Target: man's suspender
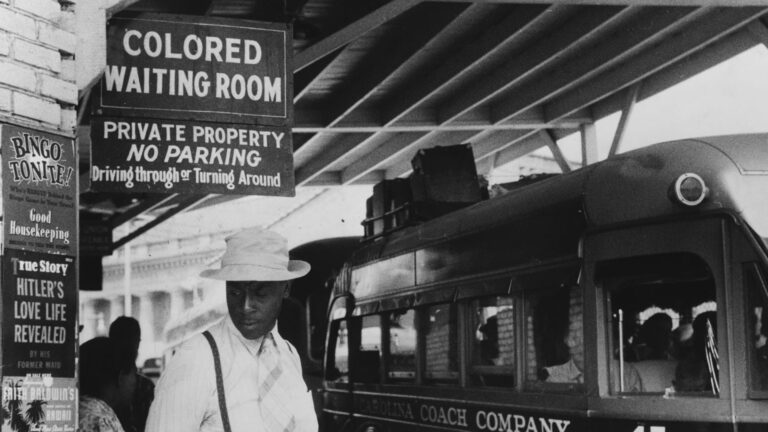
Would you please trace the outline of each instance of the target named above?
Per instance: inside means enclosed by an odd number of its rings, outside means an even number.
[[[223,379],[219,352],[215,340],[209,331],[202,332],[211,348],[213,354],[216,378],[216,382],[219,405],[223,427],[225,432],[231,432],[231,429],[229,421],[225,398]]]

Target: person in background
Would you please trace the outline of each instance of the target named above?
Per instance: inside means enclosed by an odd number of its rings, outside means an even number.
[[[493,365],[500,364],[499,352],[498,321],[496,314],[487,319],[487,321],[479,327],[479,331],[483,335],[483,339],[480,342],[480,353],[481,363],[485,365]]]
[[[660,312],[651,316],[643,323],[639,333],[639,343],[635,348],[639,361],[633,363],[634,368],[638,371],[645,392],[665,392],[667,388],[672,388],[677,362],[670,353],[672,345],[672,319],[669,315]]]
[[[104,337],[98,337],[81,344],[79,353],[80,389],[78,432],[125,432],[115,412],[125,409],[130,404],[130,400],[135,388],[136,374],[135,358],[121,348],[108,338]]]
[[[583,370],[584,360],[583,331],[581,323],[569,322],[568,330],[562,342],[567,348],[569,354],[568,359],[565,363],[544,367],[539,374],[540,379],[552,383],[571,383],[584,384]],[[636,369],[629,363],[624,362],[623,375],[624,392],[639,392],[643,391],[642,381]],[[620,370],[618,359],[612,359],[610,367],[612,383],[618,383]]]
[[[719,365],[717,361],[716,340],[717,324],[715,311],[700,313],[693,321],[693,332],[691,350],[687,355],[678,362],[675,373],[674,387],[677,392],[710,392],[715,395],[719,394]]]
[[[149,409],[154,397],[154,384],[151,379],[141,374],[137,374],[136,386],[131,403],[127,411],[118,413],[124,428],[128,432],[144,432],[146,421],[148,415]],[[120,316],[111,323],[109,330],[109,338],[129,352],[137,359],[141,336],[141,331],[139,323],[135,318],[124,316]]]
[[[259,229],[248,229],[226,238],[226,250],[220,262],[220,268],[203,271],[200,276],[225,281],[228,316],[203,334],[192,338],[179,348],[160,377],[147,423],[147,432],[195,432],[199,431],[266,432],[316,432],[318,427],[312,396],[303,380],[300,359],[295,348],[278,333],[276,324],[283,300],[289,296],[290,281],[309,273],[310,265],[303,261],[289,260],[286,240],[276,233]]]

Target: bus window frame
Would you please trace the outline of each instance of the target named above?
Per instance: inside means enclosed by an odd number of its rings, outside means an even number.
[[[325,363],[323,369],[323,380],[325,384],[334,388],[345,388],[349,387],[352,381],[351,370],[351,353],[349,340],[350,336],[349,321],[349,317],[342,318],[331,320],[328,327],[328,338],[327,347],[325,355]],[[347,329],[347,372],[345,381],[339,380],[344,374],[340,374],[338,378],[331,380],[330,378],[331,374],[330,367],[336,367],[336,352],[338,337],[338,333],[342,322],[346,323]]]
[[[361,347],[355,350],[355,357],[353,365],[350,369],[353,384],[372,385],[380,385],[385,381],[384,360],[384,330],[383,332],[384,317],[382,312],[378,312],[359,316],[350,317],[348,321],[353,321],[359,326],[356,329],[359,343],[353,347]],[[367,318],[375,318],[378,323],[379,336],[378,341],[378,350],[362,350],[363,336],[364,323]],[[372,377],[376,377],[378,379],[365,381],[360,381],[358,377],[363,375],[362,369],[363,363],[363,354],[369,355],[371,359],[375,358],[376,366],[375,371],[370,371],[366,372]],[[375,357],[371,354],[375,352],[379,355]],[[365,365],[367,370],[370,365]]]
[[[417,330],[417,346],[418,358],[421,358],[422,363],[420,385],[463,388],[462,381],[462,369],[465,365],[462,359],[463,358],[462,347],[465,343],[461,323],[463,319],[461,317],[463,311],[458,301],[449,301],[426,304],[416,307],[417,313],[415,318],[417,322],[416,326]],[[427,372],[427,351],[426,334],[424,330],[424,325],[427,318],[427,309],[433,307],[441,306],[441,305],[449,307],[449,314],[453,313],[457,319],[455,331],[457,342],[455,355],[456,371],[449,371],[444,373],[440,373],[435,376],[429,376]]]
[[[726,273],[726,267],[729,260],[725,246],[732,215],[722,212],[691,214],[687,217],[665,218],[611,227],[587,232],[583,241],[585,301],[585,314],[592,318],[585,322],[585,337],[597,342],[587,343],[593,351],[585,353],[589,373],[587,377],[589,406],[610,416],[620,413],[624,416],[647,416],[647,404],[637,403],[637,398],[654,398],[662,400],[657,394],[632,394],[632,396],[611,394],[608,384],[608,332],[603,324],[607,322],[607,288],[594,280],[597,263],[601,261],[638,256],[680,252],[688,252],[699,256],[710,268],[715,284],[715,292],[718,311],[717,335],[720,358],[720,397],[692,396],[664,398],[664,403],[654,404],[660,416],[686,414],[681,420],[702,420],[724,421],[723,413],[731,411],[733,342],[727,324],[727,311],[732,305],[726,295],[727,290],[732,292],[732,284]],[[703,236],[702,232],[715,234]]]
[[[417,307],[404,308],[388,310],[382,312],[382,346],[383,350],[382,355],[382,366],[384,370],[384,384],[393,385],[409,385],[414,384],[418,381],[419,344],[418,337],[419,333],[418,328],[419,313]],[[389,315],[393,313],[401,312],[403,311],[413,311],[414,317],[414,331],[416,335],[414,340],[415,344],[414,349],[414,370],[412,376],[393,376],[393,371],[390,370],[391,364],[391,322]],[[409,371],[402,371],[406,375]]]
[[[465,343],[461,346],[465,351],[463,357],[466,364],[465,370],[467,375],[465,387],[476,389],[498,389],[520,391],[520,381],[518,372],[521,360],[519,341],[519,337],[522,333],[520,329],[520,292],[508,293],[486,294],[462,298],[460,302],[466,310],[461,314],[466,320],[467,324],[463,333]],[[476,310],[474,303],[484,299],[509,297],[512,301],[514,327],[513,342],[514,346],[513,365],[482,365],[474,362],[472,349],[475,341],[475,328],[472,316]],[[497,386],[490,384],[471,384],[472,375],[477,375],[481,381],[485,375],[498,376],[511,376],[514,382],[513,386]]]
[[[613,390],[614,386],[613,382],[614,377],[610,370],[613,361],[612,354],[617,347],[614,344],[614,339],[612,333],[615,323],[612,312],[613,308],[612,294],[618,292],[632,289],[632,285],[639,280],[648,279],[634,275],[625,275],[621,276],[610,276],[601,281],[595,281],[602,286],[605,293],[605,308],[606,312],[605,331],[608,335],[605,342],[607,347],[605,354],[607,358],[609,393],[614,396],[665,396],[665,392],[653,392],[647,391],[637,392]],[[706,266],[712,280],[715,284],[714,290],[717,316],[720,320],[723,316],[722,307],[718,302],[717,287],[711,267],[705,259],[698,254],[689,252],[682,253],[645,255],[627,258],[638,261],[656,256],[681,255],[690,255],[701,261]],[[717,397],[705,391],[693,391],[683,392],[678,390],[675,394],[681,397]],[[717,345],[718,353],[726,351],[726,347],[721,343]],[[633,365],[628,360],[627,365]],[[597,264],[610,261],[606,260]]]
[[[523,335],[519,349],[519,356],[522,362],[522,373],[519,377],[519,384],[523,393],[534,394],[538,393],[551,394],[560,394],[583,397],[587,389],[587,342],[585,328],[585,296],[582,287],[565,283],[565,286],[551,286],[544,288],[534,289],[523,287],[520,298],[521,303],[520,314],[522,322],[522,326],[521,330]],[[527,345],[528,324],[527,320],[528,314],[528,295],[531,291],[537,294],[551,292],[568,287],[566,288],[571,290],[575,287],[581,291],[582,301],[582,342],[584,346],[584,361],[582,373],[583,377],[581,383],[561,383],[542,381],[538,380],[534,381],[527,380],[527,373],[528,363],[525,350]]]
[[[751,325],[754,304],[753,299],[754,293],[748,290],[747,281],[747,271],[751,270],[755,273],[757,281],[761,286],[763,292],[768,292],[768,280],[763,270],[762,272],[757,262],[752,261],[742,263],[742,284],[745,291],[745,324],[745,350],[747,369],[747,398],[751,400],[759,401],[768,399],[768,388],[762,389],[756,389],[754,386],[756,369],[754,364],[755,360],[754,336],[754,330]],[[763,310],[763,314],[768,313],[768,299],[764,298],[765,309]]]

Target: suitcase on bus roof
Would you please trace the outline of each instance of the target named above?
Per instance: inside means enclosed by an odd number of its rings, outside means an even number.
[[[458,145],[438,147],[420,150],[411,161],[413,173],[410,177],[411,186],[414,202],[429,201],[447,203],[475,203],[482,199],[472,148],[469,144]]]

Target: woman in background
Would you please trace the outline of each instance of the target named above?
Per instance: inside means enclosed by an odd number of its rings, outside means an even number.
[[[105,337],[97,337],[86,342],[80,346],[80,392],[78,432],[125,432],[115,412],[126,408],[130,404],[136,381],[136,375],[135,356],[125,352],[112,341]]]

